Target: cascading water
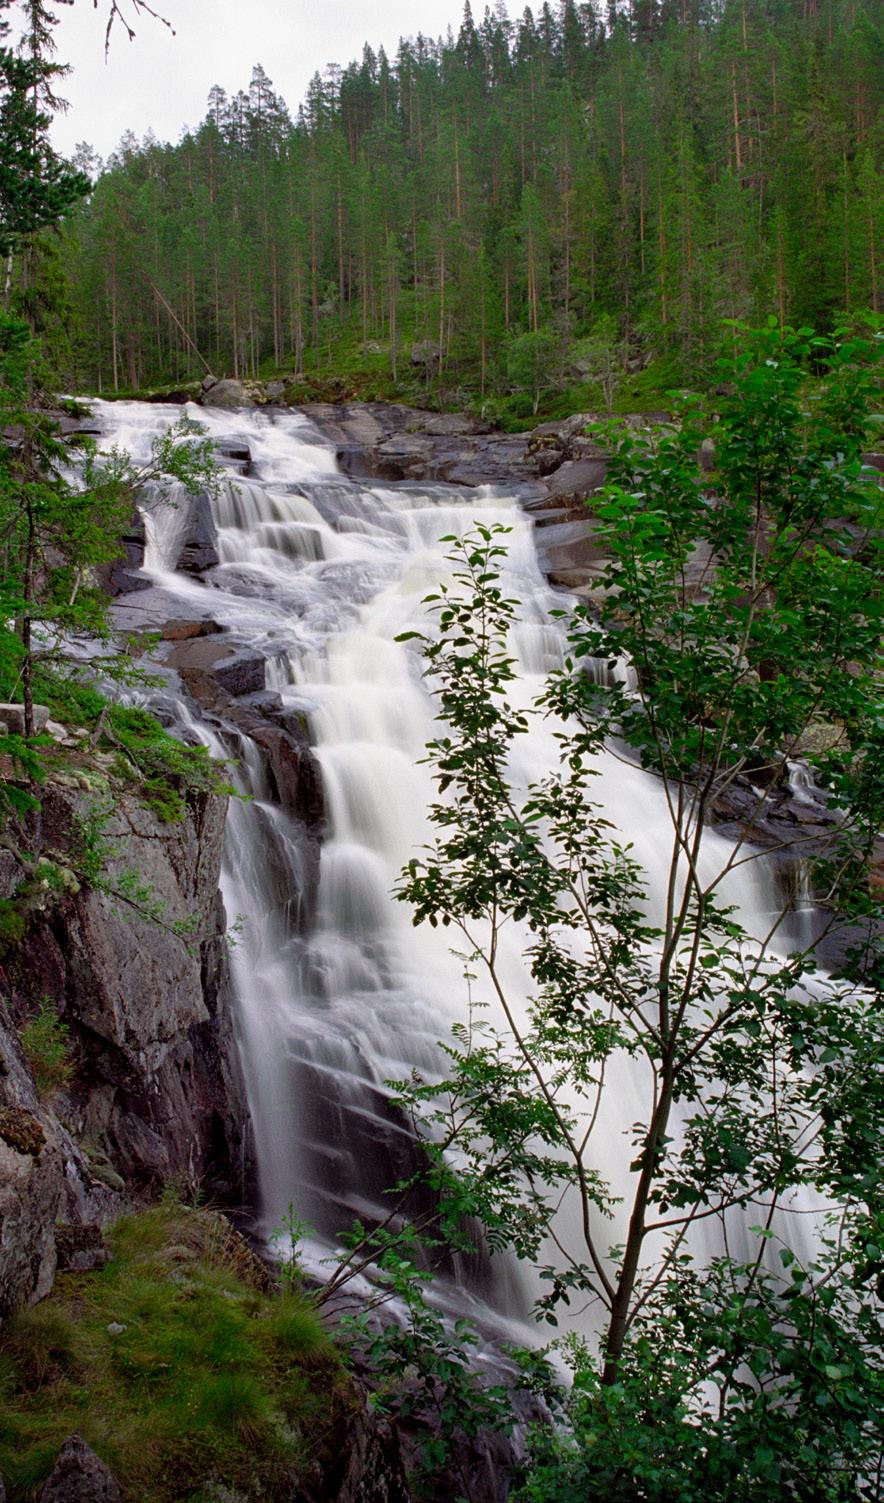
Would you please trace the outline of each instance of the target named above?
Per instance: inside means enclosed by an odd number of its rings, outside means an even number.
[[[221,562],[198,583],[172,570],[183,533],[172,507],[148,515],[146,568],[163,591],[221,624],[267,659],[267,683],[290,709],[306,716],[322,774],[327,816],[315,912],[301,908],[307,886],[303,843],[293,818],[271,801],[258,748],[234,730],[215,730],[181,703],[178,715],[186,732],[240,762],[239,780],[250,801],[231,804],[223,882],[228,917],[238,927],[232,957],[242,1051],[255,1129],[264,1229],[270,1232],[291,1202],[327,1248],[357,1216],[370,1221],[382,1214],[382,1195],[413,1163],[412,1138],[391,1105],[385,1082],[418,1070],[431,1077],[439,1068],[439,1042],[466,1010],[462,968],[442,931],[412,926],[409,912],[391,896],[400,868],[426,839],[433,781],[421,758],[435,717],[417,650],[395,640],[406,629],[428,629],[422,598],[452,572],[442,537],[463,535],[479,521],[509,526],[505,592],[523,602],[511,645],[520,667],[518,694],[527,706],[547,672],[562,661],[562,635],[547,613],[563,599],[547,587],[537,564],[530,523],[513,498],[486,488],[473,492],[440,485],[364,486],[340,476],[333,452],[304,417],[294,413],[215,413],[192,410],[220,446],[242,439],[252,455],[248,479],[230,474],[215,504]],[[661,788],[641,771],[611,756],[602,764],[594,793],[648,872],[651,907],[660,909],[673,836]],[[631,1154],[624,1131],[639,1113],[641,1080],[624,1068],[609,1084],[598,1139],[608,1157],[600,1171],[622,1186]],[[98,404],[107,439],[144,458],[151,441],[181,410],[137,404]],[[776,904],[773,882],[758,863],[734,872],[727,891],[751,933],[764,934]],[[523,784],[547,774],[558,758],[553,726],[540,722],[515,750],[513,776]],[[522,1305],[508,1261],[497,1258],[490,1269],[480,1261],[469,1276],[473,1289],[500,1312],[516,1314]],[[529,983],[516,933],[510,935],[500,966],[513,992],[526,996]],[[717,871],[728,845],[710,831],[704,859]]]

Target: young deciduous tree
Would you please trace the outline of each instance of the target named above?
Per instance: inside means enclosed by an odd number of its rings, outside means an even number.
[[[600,592],[565,615],[569,656],[530,709],[519,708],[507,639],[519,608],[501,589],[502,529],[479,527],[456,558],[455,583],[431,598],[439,630],[422,638],[429,676],[440,695],[440,733],[428,749],[439,787],[435,843],[404,872],[400,893],[421,920],[452,927],[472,975],[472,1017],[448,1046],[449,1078],[403,1085],[401,1098],[426,1125],[430,1175],[454,1225],[478,1215],[493,1241],[539,1264],[548,1289],[538,1308],[554,1321],[563,1303],[596,1311],[599,1352],[578,1346],[572,1439],[546,1439],[525,1499],[584,1499],[589,1479],[611,1499],[872,1497],[882,1452],[874,1411],[882,1373],[875,1359],[876,1284],[882,1265],[874,1111],[880,1096],[880,1015],[872,989],[881,969],[870,871],[884,798],[876,672],[882,619],[873,557],[880,528],[880,493],[859,458],[871,397],[872,341],[829,342],[768,327],[733,361],[713,428],[716,473],[700,470],[701,407],[689,401],[676,423],[647,437],[616,429],[607,487],[595,505],[607,554]],[[810,864],[827,931],[842,930],[845,958],[835,974],[818,970],[814,948],[786,938],[787,900],[753,932],[728,895],[728,878],[765,858],[757,836],[791,759],[806,755],[836,815],[823,838],[767,837]],[[655,782],[671,831],[656,910],[635,852],[592,796],[602,757],[638,764]],[[552,716],[559,762],[542,781],[518,789],[511,771],[519,742]],[[739,838],[724,843],[709,827],[737,788],[743,803]],[[516,926],[530,983],[521,997],[504,951]],[[602,1172],[618,1133],[630,1144],[621,1183]],[[619,1129],[610,1093],[628,1076],[632,1091]],[[719,1227],[718,1252],[703,1254],[699,1232]],[[827,369],[820,384],[806,381],[808,357]]]

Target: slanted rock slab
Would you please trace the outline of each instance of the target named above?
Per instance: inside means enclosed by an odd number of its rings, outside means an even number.
[[[53,1470],[40,1494],[40,1503],[123,1503],[123,1496],[119,1485],[108,1467],[79,1434],[73,1434],[63,1445]]]

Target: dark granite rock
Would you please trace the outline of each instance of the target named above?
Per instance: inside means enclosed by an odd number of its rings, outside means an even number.
[[[251,452],[246,441],[233,438],[231,439],[221,439],[217,441],[216,446],[217,452],[223,457],[244,465],[250,465],[252,460]]]
[[[119,1486],[111,1471],[79,1434],[74,1434],[63,1445],[54,1468],[40,1494],[40,1503],[123,1503],[123,1496]]]
[[[109,611],[110,623],[115,629],[124,633],[161,632],[167,622],[181,620],[182,601],[180,596],[159,586],[155,582],[147,579],[148,588],[120,595],[112,604]],[[205,600],[190,598],[187,603],[188,619],[195,621],[211,621],[214,602],[210,590],[205,590]]]
[[[176,639],[164,660],[184,675],[185,670],[208,674],[229,694],[234,697],[256,693],[265,688],[265,659],[222,634],[210,636],[201,634],[188,640]]]
[[[20,735],[24,735],[24,707],[19,704],[0,702],[0,728]],[[33,710],[35,728],[38,732],[45,727],[49,719],[49,711],[46,706],[34,705]]]
[[[551,474],[548,483],[549,491],[552,497],[570,499],[582,499],[594,493],[604,484],[608,461],[603,457],[567,460]]]
[[[116,853],[109,860],[108,880],[135,870],[159,911],[161,923],[142,916],[135,907],[84,887],[33,917],[16,957],[5,959],[7,1000],[0,998],[0,1233],[0,1314],[49,1292],[58,1258],[74,1267],[96,1256],[98,1225],[121,1211],[125,1198],[155,1188],[174,1176],[224,1202],[248,1203],[253,1187],[248,1177],[248,1116],[230,1010],[224,911],[218,890],[226,801],[214,794],[195,800],[180,824],[164,824],[134,796],[116,791],[113,811],[102,833]],[[18,1027],[43,995],[54,998],[69,1031],[73,1077],[51,1101],[40,1101],[20,1045]],[[49,781],[41,792],[40,827],[22,831],[22,845],[62,851],[77,837],[76,823],[91,798]],[[2,868],[0,897],[14,889],[17,874]]]
[[[21,1107],[4,1107],[0,1112],[7,1125],[0,1133],[0,1319],[23,1301],[42,1298],[50,1291],[56,1268],[54,1227],[63,1191],[63,1159],[56,1139],[49,1137],[46,1127]],[[10,1082],[5,1077],[0,1084],[8,1091]],[[37,1143],[38,1130],[44,1141]],[[10,1123],[10,1114],[18,1119]]]
[[[185,687],[201,708],[222,724],[232,725],[256,744],[264,752],[270,786],[276,800],[302,824],[309,840],[316,846],[324,824],[325,812],[320,769],[311,749],[306,718],[302,711],[283,706],[277,695],[263,694],[234,699],[215,673],[211,675],[192,667],[183,667],[182,676]]]
[[[357,1388],[354,1402],[350,1401],[345,1412],[339,1419],[327,1441],[324,1456],[316,1458],[306,1475],[302,1473],[292,1503],[412,1503],[396,1428],[373,1413],[363,1392]]]

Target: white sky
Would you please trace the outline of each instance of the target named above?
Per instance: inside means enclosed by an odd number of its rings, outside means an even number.
[[[130,43],[120,26],[115,27],[109,58],[104,59],[105,0],[77,0],[73,7],[60,7],[61,19],[56,31],[58,60],[70,63],[74,70],[60,89],[71,105],[68,114],[58,120],[52,134],[58,149],[69,153],[77,142],[88,141],[104,158],[114,149],[127,128],[141,138],[150,127],[161,140],[177,140],[184,126],[195,126],[204,116],[208,89],[217,82],[229,92],[247,87],[253,64],[260,61],[294,115],[312,76],[332,62],[344,65],[361,55],[363,45],[384,46],[392,60],[400,35],[443,35],[448,25],[459,27],[463,0],[151,0],[176,29],[176,35],[146,15],[135,22],[136,38]],[[16,23],[15,7],[9,17]]]

